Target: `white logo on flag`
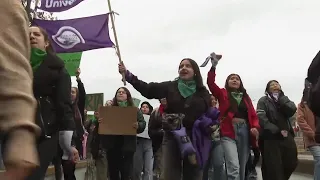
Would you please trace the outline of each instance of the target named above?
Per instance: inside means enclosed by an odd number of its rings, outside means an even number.
[[[80,32],[74,28],[69,26],[62,26],[55,35],[52,35],[52,39],[61,47],[65,49],[70,49],[74,47],[76,45],[82,43],[83,43],[84,45],[85,41]]]

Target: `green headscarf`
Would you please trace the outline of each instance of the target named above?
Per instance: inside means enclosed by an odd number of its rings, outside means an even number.
[[[117,102],[119,107],[127,107],[128,105],[127,101],[119,101]]]
[[[241,92],[231,92],[232,97],[236,100],[238,105],[239,105],[243,98],[243,93]]]
[[[180,79],[178,79],[178,89],[181,95],[185,98],[189,97],[190,96],[196,92],[196,84],[195,80],[185,81],[184,81]]]
[[[31,55],[30,60],[31,66],[33,70],[34,73],[39,67],[42,63],[44,59],[47,55],[48,54],[44,51],[40,49],[36,48],[31,48]]]

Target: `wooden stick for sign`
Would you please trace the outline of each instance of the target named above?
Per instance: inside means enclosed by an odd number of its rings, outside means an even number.
[[[114,12],[112,11],[111,4],[110,0],[108,0],[109,13],[110,13],[112,27],[115,40],[115,44],[117,53],[119,59],[119,63],[120,63],[124,62],[122,61],[120,52],[119,45],[116,32],[114,20],[113,18]],[[126,84],[125,73],[122,73],[122,80],[124,84],[125,86]]]

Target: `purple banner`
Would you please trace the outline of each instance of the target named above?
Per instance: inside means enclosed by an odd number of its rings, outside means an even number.
[[[93,16],[89,17],[81,18],[66,20],[60,20],[52,21],[36,19],[32,22],[34,26],[39,26],[46,30],[48,34],[51,39],[52,44],[54,48],[57,53],[63,53],[80,52],[95,49],[103,48],[114,47],[114,45],[110,38],[108,24],[109,14],[105,14],[101,15]]]
[[[41,5],[37,8],[48,12],[60,12],[68,10],[74,7],[84,0],[41,0]]]

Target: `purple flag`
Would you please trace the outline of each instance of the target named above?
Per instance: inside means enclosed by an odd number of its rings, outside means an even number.
[[[68,10],[74,7],[84,0],[41,0],[41,5],[37,8],[48,12],[60,12]]]
[[[109,33],[108,24],[109,14],[104,14],[102,15],[93,16],[89,17],[81,18],[66,20],[60,20],[52,21],[36,19],[32,22],[34,26],[39,26],[46,30],[48,34],[51,39],[52,44],[54,48],[57,53],[63,53],[80,52],[95,49],[103,48],[114,47],[114,45],[110,38]]]

